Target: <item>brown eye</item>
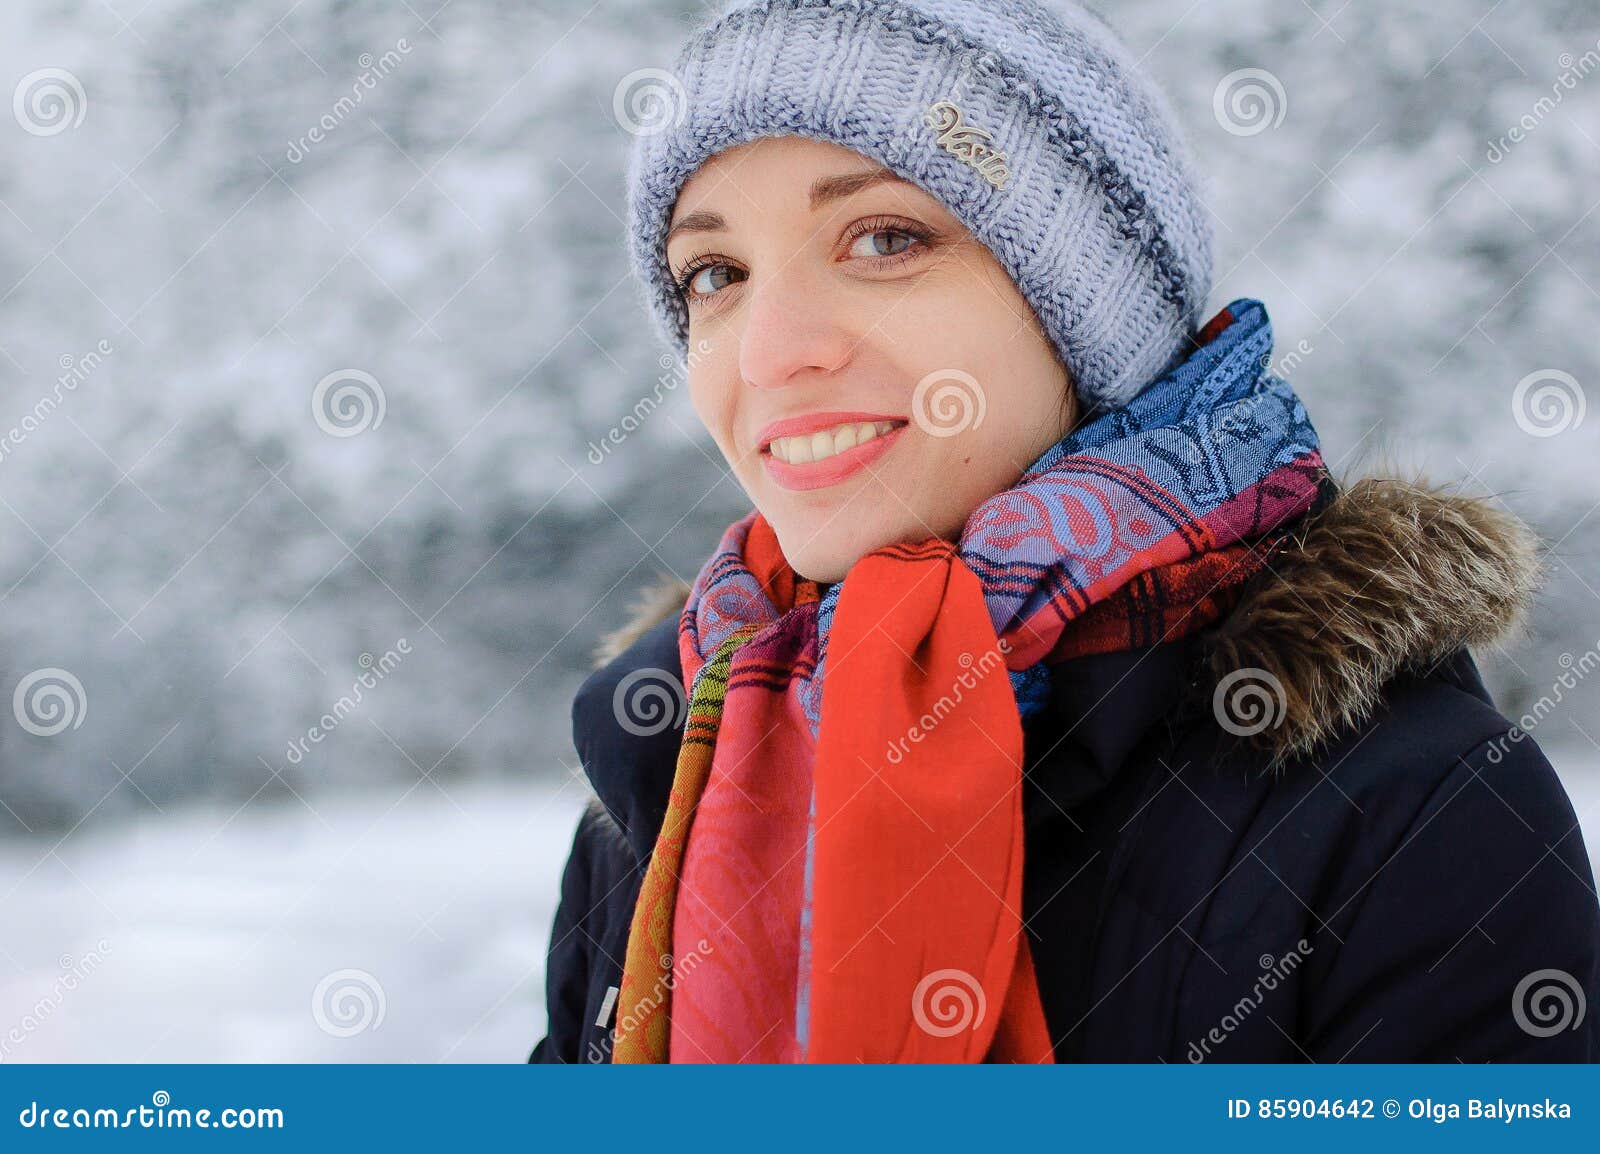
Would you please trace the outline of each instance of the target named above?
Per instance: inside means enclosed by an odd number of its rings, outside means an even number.
[[[896,228],[881,228],[857,237],[852,243],[850,251],[852,256],[883,257],[899,255],[920,239],[907,230]],[[867,250],[862,250],[863,244]]]
[[[690,273],[685,282],[686,293],[691,296],[709,296],[722,288],[743,278],[743,272],[723,262],[704,266]]]

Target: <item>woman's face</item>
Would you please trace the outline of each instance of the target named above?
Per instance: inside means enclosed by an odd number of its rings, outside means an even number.
[[[696,411],[798,574],[820,582],[837,582],[860,556],[887,543],[958,538],[968,516],[981,501],[1012,485],[1037,457],[1064,434],[1073,419],[1070,380],[1029,306],[991,252],[931,196],[850,149],[807,137],[764,138],[717,154],[689,178],[676,205],[666,253],[690,316],[689,388]]]

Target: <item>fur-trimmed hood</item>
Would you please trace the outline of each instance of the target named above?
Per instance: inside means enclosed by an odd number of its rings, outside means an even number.
[[[1270,687],[1282,718],[1253,737],[1278,760],[1309,752],[1344,729],[1362,724],[1372,713],[1384,684],[1405,669],[1426,669],[1459,648],[1491,644],[1519,626],[1541,578],[1538,538],[1523,521],[1490,501],[1395,478],[1366,478],[1350,484],[1319,512],[1308,516],[1297,533],[1274,555],[1269,568],[1253,580],[1232,612],[1199,638],[1205,675],[1195,688],[1208,696],[1226,679],[1245,670],[1254,682]],[[641,593],[626,624],[604,638],[594,654],[597,667],[612,661],[654,624],[683,608],[689,586],[666,573]]]

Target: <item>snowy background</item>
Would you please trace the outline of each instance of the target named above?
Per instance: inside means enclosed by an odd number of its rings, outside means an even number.
[[[520,1060],[542,1031],[542,959],[560,866],[585,793],[567,731],[567,707],[593,643],[657,569],[689,577],[743,500],[675,391],[618,452],[590,455],[663,372],[621,246],[628,75],[661,66],[705,6],[652,0],[299,0],[13,0],[0,10],[0,200],[0,1039],[0,1060]],[[1559,677],[1600,645],[1600,414],[1584,414],[1600,380],[1600,15],[1591,1],[1439,6],[1419,0],[1200,0],[1192,5],[1140,1],[1106,7],[1174,101],[1208,176],[1220,247],[1215,307],[1240,294],[1265,299],[1332,461],[1346,474],[1384,467],[1460,480],[1530,518],[1550,544],[1551,582],[1527,636],[1479,657],[1503,708],[1513,716],[1560,692],[1535,732],[1568,783],[1591,846],[1600,845],[1599,677],[1559,690]],[[376,686],[317,743],[307,733],[367,673]],[[347,386],[349,407],[313,401]]]

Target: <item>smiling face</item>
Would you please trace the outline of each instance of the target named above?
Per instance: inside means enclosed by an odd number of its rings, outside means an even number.
[[[694,407],[756,508],[766,517],[795,572],[819,582],[837,582],[861,555],[886,544],[940,537],[954,542],[977,504],[1009,486],[1070,427],[1074,412],[1070,380],[1031,309],[993,254],[932,196],[842,145],[799,137],[767,137],[718,154],[701,166],[684,186],[675,208],[666,255],[688,310],[693,348],[688,382]]]

